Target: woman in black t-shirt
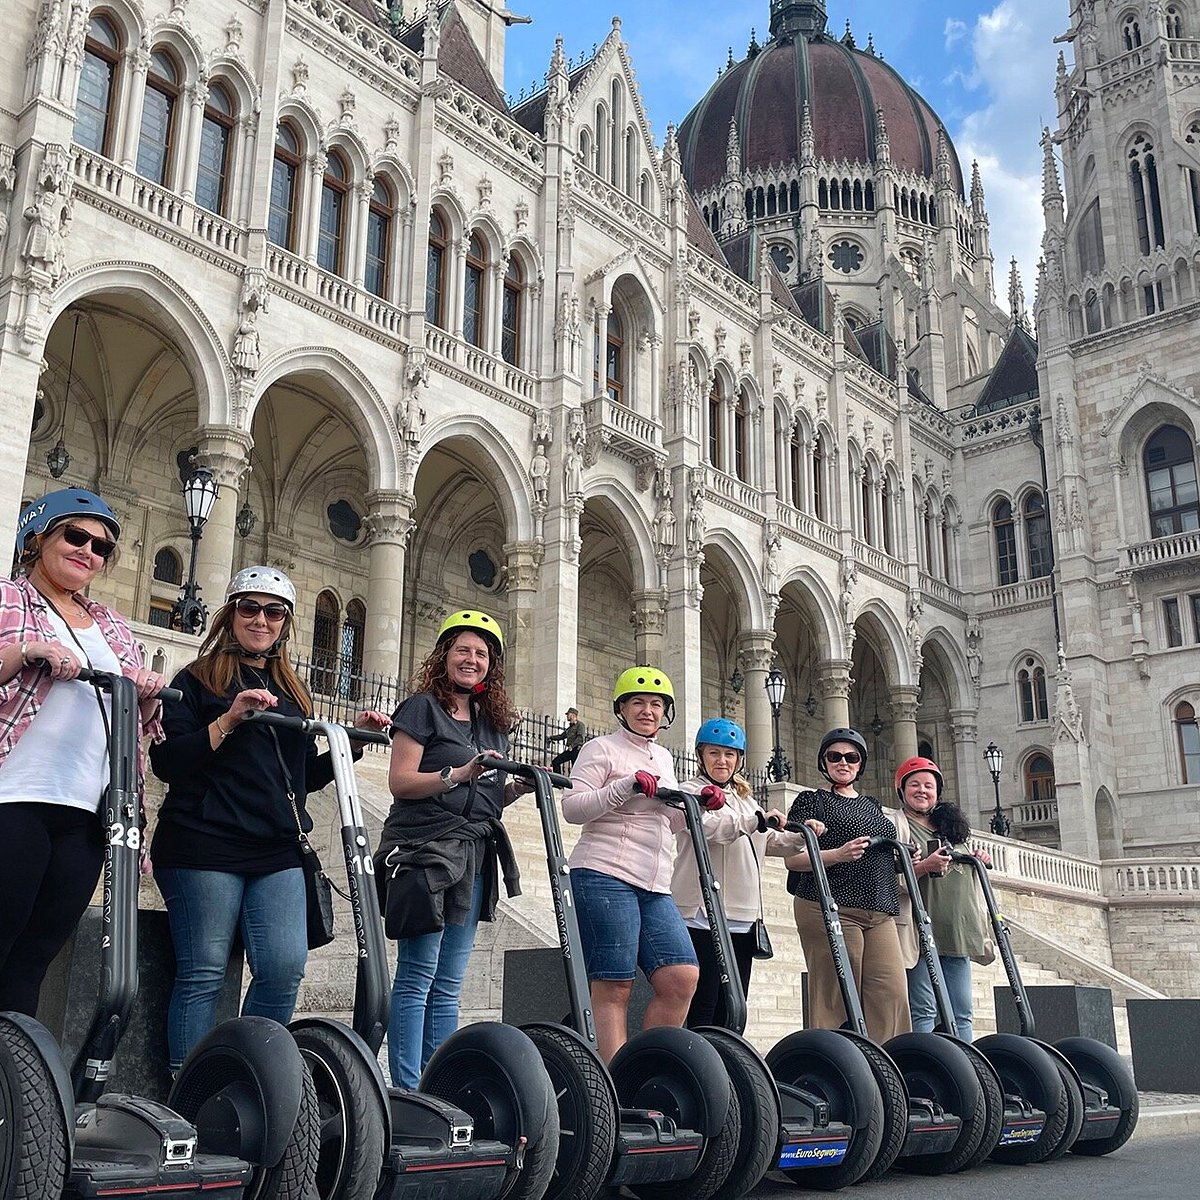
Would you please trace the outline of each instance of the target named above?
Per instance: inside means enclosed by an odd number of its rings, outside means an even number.
[[[387,933],[399,941],[388,1034],[389,1068],[395,1086],[413,1089],[434,1051],[458,1026],[460,993],[479,920],[492,920],[498,896],[498,875],[503,873],[509,895],[519,894],[515,862],[500,820],[503,807],[526,789],[487,767],[487,759],[505,757],[515,715],[504,688],[503,639],[498,623],[485,613],[459,610],[443,622],[434,648],[421,667],[414,693],[395,711],[389,786],[394,798],[374,860]]]
[[[241,722],[246,713],[270,709],[289,716],[312,716],[312,698],[287,658],[286,644],[293,622],[295,591],[289,578],[274,567],[254,566],[235,574],[198,657],[172,681],[185,694],[182,703],[164,706],[164,740],[151,746],[151,768],[169,786],[151,848],[155,877],[166,904],[176,959],[176,975],[168,1010],[168,1045],[171,1070],[176,1072],[194,1045],[212,1029],[234,934],[240,928],[252,980],[243,1005],[242,1014],[267,1016],[284,1023],[290,1020],[307,958],[305,898],[298,834],[313,827],[304,805],[308,794],[333,780],[329,754],[317,755],[314,739],[294,730]],[[387,715],[365,710],[355,724],[375,729],[387,728]]]
[[[899,891],[893,854],[880,851],[866,852],[871,837],[896,838],[896,829],[875,798],[858,794],[855,784],[865,768],[868,753],[865,741],[856,730],[840,728],[827,732],[818,751],[818,768],[831,784],[829,789],[803,790],[794,801],[788,816],[788,829],[798,829],[804,820],[816,818],[827,826],[818,841],[838,913],[871,1039],[880,1043],[911,1029],[906,977],[895,921],[899,905]],[[786,858],[789,892],[793,894],[795,917],[807,964],[810,1026],[820,1028],[840,1028],[847,1019],[806,851]]]

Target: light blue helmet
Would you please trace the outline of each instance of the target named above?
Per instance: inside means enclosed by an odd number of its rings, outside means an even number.
[[[733,748],[744,755],[746,751],[746,736],[742,727],[734,721],[724,718],[714,718],[706,721],[698,728],[694,744],[697,750],[703,745]]]
[[[114,541],[119,539],[121,528],[119,520],[106,502],[93,492],[75,487],[52,492],[29,504],[20,514],[16,534],[16,547],[18,555],[23,552],[27,541],[31,536],[44,533],[49,527],[63,519],[71,517],[92,517],[102,522],[109,530]]]

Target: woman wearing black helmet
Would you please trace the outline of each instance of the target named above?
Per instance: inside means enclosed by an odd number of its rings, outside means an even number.
[[[859,794],[855,785],[867,762],[866,740],[853,728],[831,729],[821,741],[816,764],[831,786],[799,793],[789,813],[788,828],[797,830],[803,821],[814,818],[826,823],[825,832],[819,838],[822,857],[838,912],[871,1039],[881,1043],[911,1028],[906,977],[895,920],[899,907],[899,892],[893,855],[867,851],[871,837],[896,838],[896,829],[874,797]],[[846,1017],[807,854],[784,858],[789,871],[788,890],[795,897],[794,911],[808,969],[810,1026],[821,1028],[839,1028]]]
[[[157,881],[166,903],[176,958],[176,973],[167,1019],[170,1068],[176,1072],[191,1048],[213,1027],[233,937],[240,929],[252,978],[242,1012],[289,1022],[308,954],[299,828],[313,828],[305,806],[307,794],[328,785],[333,773],[328,753],[318,755],[314,738],[298,731],[242,721],[248,713],[271,710],[292,716],[312,716],[312,699],[286,653],[297,599],[292,581],[276,567],[248,566],[234,576],[195,661],[178,673],[172,683],[184,693],[182,703],[169,706],[164,716],[165,740],[150,750],[153,770],[168,786],[151,849]],[[355,724],[376,729],[387,728],[386,715],[366,710]]]
[[[16,578],[0,581],[0,914],[0,1009],[35,1015],[44,973],[75,927],[95,888],[103,857],[103,830],[97,814],[107,775],[106,721],[110,701],[76,679],[82,666],[127,675],[137,683],[144,732],[160,737],[155,696],[166,681],[143,665],[140,649],[124,619],[116,611],[85,596],[85,591],[116,552],[121,524],[101,497],[81,489],[64,489],[47,495],[24,509],[18,526]]]

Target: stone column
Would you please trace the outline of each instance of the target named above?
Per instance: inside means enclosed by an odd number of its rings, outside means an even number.
[[[233,572],[236,526],[240,483],[250,464],[249,453],[253,441],[248,434],[232,426],[217,426],[204,429],[199,440],[197,464],[207,467],[212,473],[219,490],[209,518],[204,528],[197,550],[196,578],[201,588],[200,597],[208,609],[210,617],[224,601],[224,592]]]
[[[207,98],[207,88],[196,82],[187,88],[180,99],[187,102],[180,107],[187,113],[186,120],[182,122],[181,139],[184,146],[184,156],[180,166],[181,176],[177,189],[185,200],[194,199],[198,170],[199,143],[202,130],[204,111]]]
[[[146,80],[150,64],[150,54],[140,47],[133,47],[125,55],[128,64],[129,98],[125,110],[125,123],[123,131],[120,159],[121,166],[131,171],[135,164],[140,137]]]
[[[515,707],[542,711],[544,706],[539,680],[534,668],[534,647],[538,638],[536,612],[539,572],[544,553],[544,545],[538,541],[519,541],[505,544],[503,548],[506,558],[509,605],[509,621],[507,633],[506,684],[509,697]]]
[[[363,661],[363,673],[393,677],[399,674],[400,665],[406,545],[413,523],[411,515],[415,500],[412,495],[398,491],[377,491],[367,494],[367,523],[369,531],[369,576],[367,592],[367,616]]]
[[[665,630],[666,608],[663,588],[634,591],[631,597],[630,621],[635,631],[635,657],[637,663],[658,666],[662,669],[663,637]]]
[[[315,265],[317,261],[319,238],[321,203],[323,182],[326,166],[326,156],[319,152],[306,159],[306,164],[308,168],[302,201],[307,207],[302,209],[307,218],[307,224],[303,234],[303,239],[294,249],[295,253]]]
[[[916,720],[919,703],[919,687],[911,685],[898,685],[890,689],[893,713],[893,753],[896,764],[917,754],[917,735]]]
[[[982,760],[977,741],[977,714],[975,709],[950,709],[950,729],[953,746],[955,773],[955,791],[946,797],[961,807],[974,825],[982,811],[979,764]],[[947,764],[942,761],[941,766],[945,774]]]
[[[773,735],[771,710],[764,684],[775,657],[773,647],[775,635],[773,630],[757,630],[742,634],[738,640],[738,650],[745,679],[744,689],[747,739],[747,766],[753,769],[763,767],[769,762],[773,747]]]
[[[817,666],[817,689],[822,701],[822,710],[820,717],[822,724],[822,734],[829,729],[849,726],[849,696],[851,685],[851,670],[852,664],[850,660],[831,659],[818,661]]]
[[[364,286],[370,203],[373,187],[373,180],[366,180],[350,194],[355,197],[356,202],[353,226],[353,239],[349,259],[349,268],[346,273],[357,289]]]
[[[661,387],[662,357],[661,353],[662,345],[662,339],[652,333],[648,338],[650,363],[650,418],[657,423],[662,423]]]
[[[31,428],[41,369],[41,352],[37,349],[31,356],[8,349],[0,351],[0,371],[4,380],[5,403],[0,406],[0,529],[15,531],[24,493]],[[37,496],[61,486],[57,481],[50,481],[51,487],[35,480],[30,489]],[[10,537],[5,554],[11,554],[13,545]],[[13,335],[11,343],[20,340]]]

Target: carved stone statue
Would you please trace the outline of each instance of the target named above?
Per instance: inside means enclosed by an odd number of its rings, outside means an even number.
[[[535,504],[543,509],[547,506],[548,502],[550,463],[543,444],[540,442],[535,446],[534,455],[529,468],[534,492]]]
[[[567,497],[574,499],[582,496],[583,486],[582,474],[583,470],[583,458],[573,441],[565,453],[563,469],[564,473],[564,491]]]
[[[668,502],[659,508],[654,519],[653,529],[658,558],[661,560],[669,559],[677,543],[676,519]]]

